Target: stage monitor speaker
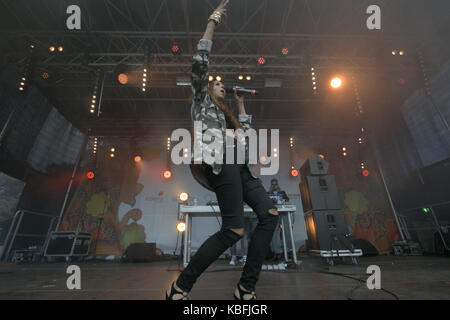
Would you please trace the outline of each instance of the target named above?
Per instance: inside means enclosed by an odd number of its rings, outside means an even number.
[[[303,208],[303,211],[316,210],[340,210],[342,207],[334,176],[308,176],[306,177],[302,177],[300,184],[300,190]]]
[[[367,240],[360,238],[351,238],[351,242],[353,243],[354,247],[362,250],[363,254],[363,256],[377,256],[380,254],[379,253],[375,246]]]
[[[307,176],[323,175],[327,175],[329,165],[327,161],[318,156],[313,156],[309,158],[305,161],[305,162],[300,169],[300,172],[302,179]]]
[[[89,250],[91,238],[91,233],[84,232],[68,231],[59,231],[57,232],[52,232],[48,240],[44,255],[47,256],[87,256]]]
[[[351,243],[345,236],[348,232],[346,221],[343,212],[340,210],[329,210],[317,211],[311,210],[304,213],[306,229],[308,237],[308,250],[343,250],[351,248]]]
[[[128,246],[122,256],[121,262],[152,262],[157,260],[156,249],[156,243],[133,243]]]

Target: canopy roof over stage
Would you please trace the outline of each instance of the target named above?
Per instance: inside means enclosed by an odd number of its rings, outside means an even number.
[[[261,90],[261,95],[247,99],[247,112],[253,114],[257,125],[285,129],[288,133],[309,132],[352,134],[354,127],[347,124],[355,108],[354,89],[350,81],[355,78],[364,101],[370,105],[380,72],[387,76],[395,70],[417,71],[417,49],[424,50],[427,61],[431,61],[426,67],[431,76],[448,56],[450,42],[439,40],[448,30],[449,0],[417,1],[406,0],[388,1],[375,1],[381,8],[381,30],[367,30],[367,8],[374,1],[348,0],[232,0],[228,8],[228,18],[215,35],[210,69],[212,75],[221,75],[227,85],[239,85]],[[53,100],[63,114],[79,128],[93,128],[95,135],[142,135],[151,130],[168,131],[176,127],[190,127],[190,87],[180,86],[176,82],[188,81],[192,57],[209,15],[219,1],[208,0],[102,1],[16,0],[0,2],[0,47],[8,62],[24,70],[30,43],[37,47],[36,68],[36,82]],[[106,74],[101,118],[93,117],[88,111],[98,69]],[[66,30],[67,6],[75,4],[81,8],[81,30]],[[138,80],[126,86],[119,85],[114,76],[118,65],[125,65]],[[340,74],[347,83],[340,94],[329,91],[329,77]],[[147,56],[150,80],[146,93],[140,91],[140,79]],[[403,50],[405,54],[403,62],[386,64],[393,50]],[[315,67],[317,78],[317,95],[312,90],[311,67]],[[48,47],[63,45],[63,53],[50,53]],[[406,83],[406,94],[411,94],[418,85]],[[251,81],[237,79],[239,75],[251,75]],[[180,48],[179,54],[174,55],[171,50],[175,44]],[[43,71],[49,74],[48,80],[38,77]],[[265,57],[266,64],[257,64],[258,57]],[[286,57],[281,54],[283,48],[289,49]]]

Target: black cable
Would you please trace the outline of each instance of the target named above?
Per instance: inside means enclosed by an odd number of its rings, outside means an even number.
[[[174,257],[176,254],[177,248],[178,246],[179,232],[177,232],[177,236],[176,245],[175,249],[173,253]]]
[[[355,280],[360,282],[365,283],[367,282],[367,278],[363,280],[363,279],[356,278],[345,274],[334,272],[320,270],[319,272],[321,273],[339,276]],[[379,289],[393,296],[396,300],[400,300],[398,296],[394,293],[386,289],[382,288]],[[349,292],[352,292],[354,291],[359,287],[363,285],[358,285]],[[352,299],[347,296],[347,299],[352,300]]]
[[[215,214],[217,213],[214,209],[213,205],[208,205],[210,206],[219,225],[220,228],[221,226],[221,224],[219,220],[217,215]]]

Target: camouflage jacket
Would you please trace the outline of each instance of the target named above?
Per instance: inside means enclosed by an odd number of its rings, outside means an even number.
[[[226,131],[227,126],[225,116],[221,110],[215,105],[208,93],[208,76],[209,56],[212,45],[212,41],[205,39],[201,39],[198,44],[197,49],[197,53],[193,58],[191,77],[191,82],[193,93],[193,100],[191,108],[191,115],[192,121],[202,121],[202,126],[194,126],[194,135],[203,139],[194,139],[194,152],[192,157],[193,163],[200,163],[200,153],[195,153],[195,150],[205,150],[206,153],[214,155],[218,151],[218,158],[223,159],[225,147],[225,142],[227,138]],[[203,162],[211,166],[214,174],[219,175],[222,169],[222,165],[217,159],[207,159],[203,158]],[[245,131],[251,128],[252,115],[240,114],[238,120]],[[246,151],[246,163],[248,163],[248,146],[245,142],[245,139],[238,139],[237,143],[242,143]],[[213,148],[211,143],[214,141],[220,142],[220,148]],[[250,170],[255,179],[256,175]],[[209,135],[204,133],[209,130]],[[211,140],[211,133],[214,134]]]

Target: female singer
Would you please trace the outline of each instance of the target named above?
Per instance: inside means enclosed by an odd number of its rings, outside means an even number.
[[[258,218],[258,222],[250,241],[247,260],[240,279],[234,292],[234,298],[238,300],[256,300],[255,287],[278,220],[278,212],[272,201],[267,195],[261,181],[251,173],[247,164],[231,164],[225,163],[225,154],[238,148],[225,148],[225,141],[222,141],[223,162],[218,164],[216,160],[211,160],[207,163],[203,162],[200,170],[192,171],[197,181],[205,181],[206,186],[216,193],[222,219],[222,228],[203,243],[179,277],[166,292],[166,299],[171,300],[188,299],[188,295],[198,277],[226,250],[238,241],[244,235],[244,201],[248,204],[256,214]],[[211,50],[214,31],[226,14],[226,6],[230,0],[221,0],[220,4],[210,17],[204,34],[197,47],[198,52],[193,59],[191,78],[193,93],[193,101],[191,109],[192,121],[202,121],[202,135],[209,129],[218,130],[226,137],[226,128],[250,130],[251,116],[246,114],[243,96],[238,96],[235,91],[234,96],[239,116],[235,117],[232,110],[225,104],[225,97],[226,93],[223,83],[219,81],[213,81],[208,84],[208,75],[209,55]],[[208,140],[203,137],[201,147],[208,151]]]

